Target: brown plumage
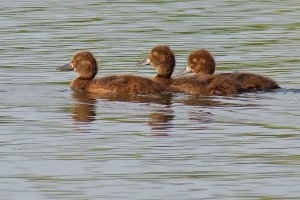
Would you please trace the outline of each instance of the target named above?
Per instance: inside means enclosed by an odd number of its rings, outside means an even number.
[[[173,91],[179,91],[183,92],[187,94],[191,94],[196,95],[196,94],[209,95],[231,95],[238,94],[244,92],[244,89],[235,81],[230,79],[226,80],[223,80],[228,78],[216,76],[211,75],[207,75],[200,78],[197,76],[193,76],[178,78],[172,79],[170,87],[171,87]]]
[[[63,66],[58,68],[58,70],[63,71],[75,70],[79,75],[79,76],[71,82],[70,87],[74,90],[82,90],[87,91],[92,93],[105,94],[135,94],[133,95],[142,94],[157,94],[165,92],[166,88],[162,85],[148,78],[130,75],[115,75],[103,77],[104,78],[94,79],[94,78],[97,73],[98,69],[97,63],[94,57],[91,52],[87,51],[83,51],[75,54],[72,58],[71,62]]]
[[[216,81],[221,84],[224,89],[228,89],[232,83],[239,84],[242,89],[241,91],[245,92],[262,91],[266,91],[274,89],[280,88],[276,82],[269,78],[261,75],[251,73],[237,72],[232,73],[224,73],[213,75]],[[188,58],[188,66],[186,67],[186,71],[181,74],[192,72],[201,78],[204,74],[205,76],[214,74],[215,68],[215,62],[213,57],[208,51],[201,49],[203,50],[198,50],[191,53]]]
[[[280,86],[273,80],[272,79],[258,74],[248,73],[240,72],[242,73],[236,72],[232,73],[225,73],[224,76],[227,76],[231,79],[238,81],[241,85],[246,91],[266,91],[280,88]]]
[[[210,75],[214,74],[215,70],[215,62],[213,56],[206,50],[202,49],[202,50],[195,51],[190,54],[188,60],[188,66],[193,69],[193,72],[200,75],[205,75],[210,74]]]
[[[197,76],[183,77],[175,78],[171,78],[175,65],[175,57],[173,53],[169,47],[164,45],[160,45],[153,48],[150,53],[146,60],[139,63],[139,65],[143,65],[150,64],[157,70],[157,74],[154,78],[155,81],[161,84],[168,86],[168,90],[172,92],[179,92],[189,94],[215,95],[228,95],[240,93],[243,91],[239,84],[232,80],[227,81],[225,84],[222,82],[218,82],[222,79],[220,77],[212,76],[207,75],[200,78]],[[201,59],[197,60],[197,56],[193,60],[196,64],[198,60],[200,62],[208,66],[215,65],[214,60],[212,59]],[[213,73],[215,70],[210,69],[206,72]],[[210,58],[210,54],[206,51],[208,58]]]

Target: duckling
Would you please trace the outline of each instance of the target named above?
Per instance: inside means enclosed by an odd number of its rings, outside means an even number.
[[[228,84],[228,81],[235,81],[239,83],[242,88],[244,92],[267,91],[280,88],[278,84],[270,78],[257,74],[241,72],[236,72],[232,73],[223,73],[214,75],[216,80],[219,80],[226,88]],[[216,65],[213,57],[210,52],[204,49],[198,50],[191,53],[188,58],[188,64],[184,72],[180,73],[183,75],[192,72],[197,76],[201,78],[201,77],[214,74]]]
[[[82,90],[93,93],[104,94],[119,94],[126,95],[131,94],[135,95],[142,94],[140,95],[155,94],[159,94],[167,91],[166,87],[148,78],[131,75],[115,75],[107,76],[102,78],[94,79],[97,73],[98,69],[96,60],[91,52],[87,51],[82,51],[75,54],[72,58],[70,62],[56,69],[62,71],[73,71],[78,72],[79,76],[71,82],[70,87],[74,90]]]
[[[213,76],[208,75],[204,76],[200,79],[198,76],[186,77],[171,78],[176,63],[174,54],[168,46],[164,45],[154,46],[150,52],[148,56],[145,60],[138,63],[139,66],[146,65],[152,65],[157,71],[157,75],[152,79],[161,84],[168,86],[168,91],[173,92],[183,93],[190,94],[215,95],[229,95],[241,93],[242,89],[238,83],[233,80],[229,80],[226,85],[222,84]],[[208,71],[212,74],[214,72]],[[214,62],[214,60],[211,61]]]

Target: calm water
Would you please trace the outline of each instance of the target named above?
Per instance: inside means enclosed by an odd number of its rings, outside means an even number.
[[[300,199],[300,78],[299,66],[300,44],[300,4],[295,0],[277,1],[220,0],[161,1],[68,1],[49,0],[13,1],[2,0],[0,11],[0,168],[0,200],[65,199],[141,199],[145,200],[160,199],[251,199],[260,200],[283,199]],[[284,88],[275,92],[246,94],[230,97],[212,97],[190,96],[181,94],[132,97],[99,96],[71,91],[68,85],[70,80],[76,76],[75,72],[65,73],[56,72],[55,68],[68,62],[75,51],[86,49],[92,51],[96,57],[101,68],[99,75],[130,73],[152,77],[156,72],[149,67],[139,68],[134,64],[143,59],[152,47],[158,44],[167,44],[174,50],[177,60],[176,75],[185,65],[188,54],[193,50],[205,48],[214,53],[218,66],[217,71],[246,71],[258,73],[274,78]]]

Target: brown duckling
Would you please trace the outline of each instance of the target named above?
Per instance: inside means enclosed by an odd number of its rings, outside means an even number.
[[[229,80],[226,85],[220,83],[220,77],[217,81],[215,76],[204,76],[200,80],[198,76],[187,77],[171,78],[176,63],[174,54],[168,46],[163,45],[159,45],[154,47],[146,59],[137,65],[146,65],[151,64],[157,71],[157,75],[153,78],[155,81],[168,86],[168,90],[172,92],[179,92],[189,94],[215,95],[229,95],[243,92],[241,86],[233,80]],[[212,74],[214,72],[208,71]],[[211,61],[214,62],[214,60]]]
[[[224,85],[228,85],[228,81],[237,81],[243,89],[244,92],[259,91],[267,91],[275,89],[280,88],[278,84],[270,78],[260,75],[251,73],[239,72],[232,73],[223,73],[214,75],[217,80],[218,78],[221,83],[222,81]],[[191,53],[188,58],[188,64],[185,70],[181,75],[186,74],[192,72],[201,78],[201,77],[209,75],[213,75],[215,70],[216,65],[213,57],[207,50],[201,49],[203,50],[198,50]]]
[[[134,95],[141,94],[145,95],[150,94],[158,94],[166,92],[166,87],[148,78],[130,75],[112,75],[97,79],[93,79],[97,75],[98,68],[96,60],[91,52],[87,51],[82,51],[77,53],[72,57],[71,62],[61,67],[57,68],[57,70],[62,71],[69,71],[73,70],[79,74],[79,76],[71,82],[70,87],[74,90],[82,90],[93,93],[104,94],[124,94],[122,95],[132,94]]]

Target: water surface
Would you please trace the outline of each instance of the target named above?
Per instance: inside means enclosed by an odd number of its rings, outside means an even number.
[[[0,189],[0,199],[146,199],[255,199],[259,200],[274,199],[300,199],[300,176],[300,114],[299,49],[300,41],[299,4],[295,1],[233,1],[229,0],[215,1],[81,1],[9,1],[3,0],[0,9],[0,98]],[[68,84],[77,74],[56,72],[55,68],[69,61],[74,52],[81,50],[91,50],[96,57],[100,67],[98,76],[129,73],[151,77],[156,73],[151,67],[139,68],[134,64],[143,59],[154,45],[167,44],[175,51],[177,61],[175,75],[185,66],[188,54],[195,49],[205,48],[213,53],[217,62],[217,72],[246,71],[265,75],[277,80],[283,88],[275,92],[246,94],[229,97],[211,97],[176,94],[152,96],[102,96],[70,91]]]

